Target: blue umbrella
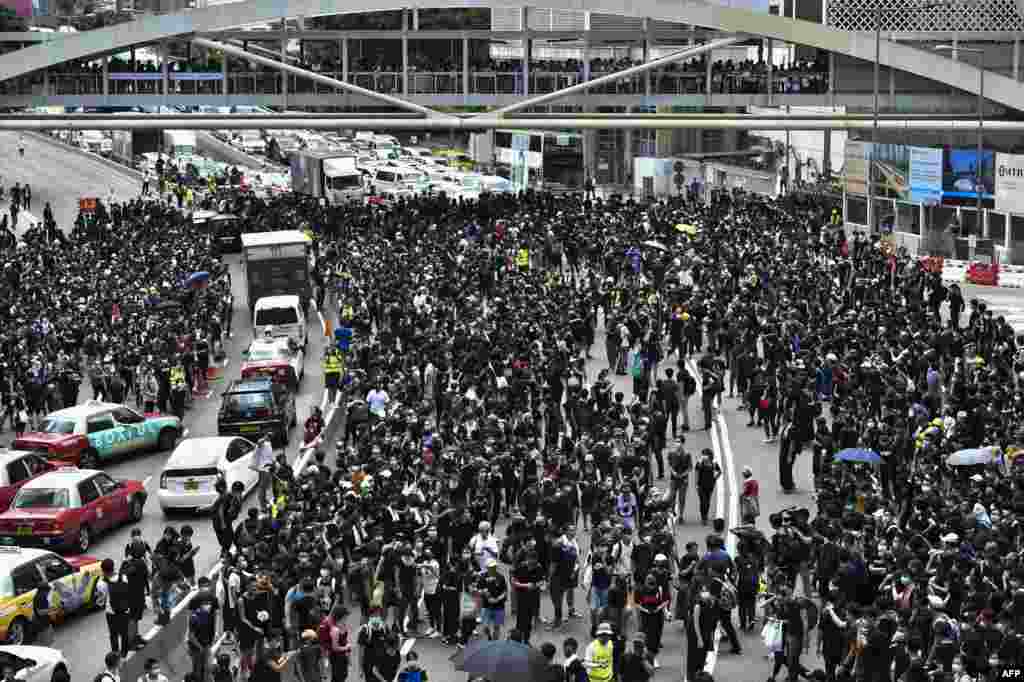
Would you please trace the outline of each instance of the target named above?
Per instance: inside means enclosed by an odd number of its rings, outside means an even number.
[[[200,272],[195,272],[186,279],[185,286],[187,288],[204,286],[210,277],[210,273],[206,271],[198,271]]]
[[[949,455],[946,461],[949,466],[966,466],[984,464],[988,464],[999,459],[999,449],[991,446],[981,448],[960,450]]]
[[[835,456],[836,461],[867,463],[878,463],[881,459],[879,453],[873,450],[864,448],[848,448],[838,452]]]

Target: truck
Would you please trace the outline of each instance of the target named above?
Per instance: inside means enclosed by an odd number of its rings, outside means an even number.
[[[169,154],[175,157],[189,157],[195,155],[197,151],[196,135],[194,131],[188,130],[176,130],[168,129],[164,131],[164,151]]]
[[[304,311],[312,295],[312,273],[313,269],[312,240],[306,233],[296,230],[282,230],[269,232],[246,233],[241,235],[242,247],[242,260],[246,278],[247,305],[251,314],[258,300],[268,297],[294,295],[298,296]]]
[[[357,167],[357,157],[350,152],[297,150],[290,157],[290,163],[293,192],[324,200],[331,205],[340,205],[352,200],[360,200],[364,195],[363,175]]]
[[[112,140],[101,131],[97,130],[83,130],[79,138],[79,146],[88,151],[105,156],[109,156],[112,151]]]
[[[138,159],[148,153],[157,153],[161,150],[160,130],[135,129],[133,130],[112,130],[112,151],[111,158],[123,164],[135,167]]]

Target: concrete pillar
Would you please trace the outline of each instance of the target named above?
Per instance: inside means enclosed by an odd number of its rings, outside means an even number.
[[[829,71],[828,76],[828,84],[829,106],[835,108],[835,97],[836,85],[835,54],[830,51],[828,58],[828,67]]]
[[[524,97],[529,95],[530,89],[530,64],[532,49],[531,42],[529,36],[529,8],[525,6],[521,8],[521,24],[523,49],[522,72],[522,94]]]
[[[288,87],[288,80],[289,76],[286,72],[281,72],[282,95],[283,97],[284,106],[287,107]],[[280,48],[280,58],[282,62],[287,62],[287,40],[285,39],[281,41]],[[286,28],[284,21],[282,21],[282,29]]]
[[[706,57],[705,84],[705,89],[706,97],[710,98],[712,94],[713,78],[712,74],[713,56],[713,51],[709,51],[705,53]]]
[[[772,106],[774,101],[773,64],[773,49],[774,47],[772,38],[767,40],[767,85],[768,105]]]
[[[222,56],[222,72],[221,93],[227,98],[229,91],[229,83],[228,85],[229,78],[228,57],[226,54]],[[165,84],[166,82],[166,70],[165,72]]]
[[[703,129],[694,129],[694,142],[693,149],[695,154],[700,154],[704,153],[703,137]]]
[[[463,37],[462,42],[462,60],[463,82],[463,95],[468,98],[471,92],[470,54],[469,56],[470,46],[468,37]]]
[[[101,69],[102,89],[102,93],[105,97],[109,95],[109,59],[111,58],[105,56],[101,58]]]
[[[1019,74],[1020,68],[1020,40],[1015,38],[1013,45],[1013,63],[1012,67],[1013,71],[1013,78],[1016,82],[1020,80]]]
[[[591,72],[590,59],[590,51],[589,30],[584,33],[583,39],[582,56],[583,60],[582,77],[584,82],[589,81]],[[585,95],[589,95],[589,90],[584,90]]]
[[[49,69],[43,69],[43,79],[42,92],[43,96],[50,96],[50,86]]]
[[[635,180],[630,180],[633,174],[634,162],[633,163],[634,153],[633,139],[636,132],[632,130],[626,130],[624,137],[624,148],[622,157],[623,161],[623,181],[629,183],[628,192],[632,194]],[[648,134],[649,131],[641,131],[641,134]]]
[[[954,61],[958,61],[959,57],[958,47],[959,43],[958,37],[955,33],[952,40],[952,46],[951,57]]]
[[[349,40],[346,36],[341,42],[342,77],[343,82],[349,82]]]
[[[981,230],[982,238],[987,239],[991,238],[991,230],[988,218],[988,210],[984,209],[978,219],[981,223]],[[1009,223],[1009,219],[1005,222]],[[1009,229],[1008,224],[1006,229]]]
[[[889,76],[889,109],[895,111],[894,106],[896,86],[895,68],[888,68]]]
[[[642,61],[645,63],[651,60],[651,49],[650,26],[651,20],[645,16],[642,20],[642,30],[644,35],[642,49]],[[647,97],[651,95],[651,71],[649,70],[644,72],[643,76],[644,80],[644,93]]]
[[[831,156],[831,138],[832,130],[824,130],[823,149],[823,157],[822,172],[827,176],[831,170],[830,162]]]
[[[409,14],[409,10],[403,10],[402,23],[402,34],[401,38],[402,44],[402,75],[401,82],[403,95],[408,95],[409,89],[409,59],[408,42]]]
[[[418,31],[419,29],[418,12],[418,8],[413,7],[411,11],[411,22],[413,31]]]

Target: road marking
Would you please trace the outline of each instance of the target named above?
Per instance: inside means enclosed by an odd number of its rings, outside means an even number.
[[[724,517],[726,522],[726,549],[730,556],[735,556],[736,537],[727,531],[738,523],[738,493],[735,460],[723,411],[723,402],[720,394],[716,400],[715,407],[718,412],[713,423],[711,431],[712,448],[716,458],[721,460],[726,485],[719,484],[716,488],[718,499],[716,505],[717,517]],[[717,663],[719,646],[723,632],[720,626],[716,630],[713,649],[708,653],[704,670],[712,676]],[[698,397],[702,396],[702,381],[695,361],[691,357],[686,364],[687,369],[697,382]],[[729,498],[727,513],[725,500],[726,486],[728,486]],[[716,431],[716,425],[721,434]]]

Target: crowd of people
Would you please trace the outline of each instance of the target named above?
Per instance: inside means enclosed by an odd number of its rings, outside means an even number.
[[[254,229],[295,226],[317,234],[319,303],[337,313],[345,371],[346,429],[298,472],[279,459],[268,506],[243,513],[238,491],[222,487],[213,516],[225,568],[192,602],[189,637],[194,679],[234,680],[229,658],[207,662],[218,620],[237,642],[243,677],[276,682],[290,665],[300,680],[346,679],[352,666],[370,680],[424,679],[415,651],[400,655],[403,638],[420,635],[456,647],[478,638],[510,638],[538,646],[550,662],[558,656],[549,641],[573,618],[585,619],[593,642],[561,641],[568,682],[647,682],[662,668],[664,627],[673,620],[685,629],[685,670],[690,681],[709,678],[702,670],[720,632],[740,656],[744,642],[736,633],[759,627],[771,659],[770,678],[911,682],[996,680],[1023,663],[1024,592],[1018,516],[1024,495],[1011,461],[1024,399],[1024,340],[981,303],[879,239],[833,228],[829,207],[795,195],[774,200],[716,192],[711,206],[680,198],[644,205],[529,193],[453,203],[441,196],[329,208],[288,195],[267,199],[234,195],[229,205]],[[218,340],[230,324],[228,282],[202,233],[178,210],[140,199],[81,219],[69,235],[29,233],[4,260],[4,397],[30,416],[45,411],[38,382],[75,366],[78,348],[114,375],[194,360],[196,339]],[[758,483],[746,469],[740,503],[742,525],[731,529],[709,512],[722,467],[710,449],[693,453],[685,440],[690,428],[711,427],[717,405],[733,399],[778,454],[779,487],[793,493],[799,459],[810,457],[817,505],[761,515]],[[705,523],[706,541],[676,546],[679,523]],[[194,271],[213,272],[210,287],[181,286]],[[554,617],[541,634],[541,599],[551,599]],[[607,366],[591,371],[597,343],[603,343]],[[119,398],[107,383],[94,383],[92,391]],[[615,375],[627,375],[631,391],[615,389]],[[817,642],[821,665],[804,655]]]
[[[188,216],[158,200],[136,200],[108,205],[100,200],[94,213],[84,214],[66,231],[58,229],[49,206],[44,207],[42,222],[17,235],[3,220],[4,249],[0,255],[0,276],[5,284],[0,290],[0,429],[9,424],[15,434],[37,426],[46,413],[78,403],[84,378],[89,389],[84,396],[134,404],[146,411],[174,412],[181,417],[195,387],[204,385],[205,372],[230,326],[230,284],[227,271],[213,253],[206,235],[194,228]],[[24,205],[24,191],[10,192],[11,207]],[[188,284],[189,276],[206,272],[202,288]]]

